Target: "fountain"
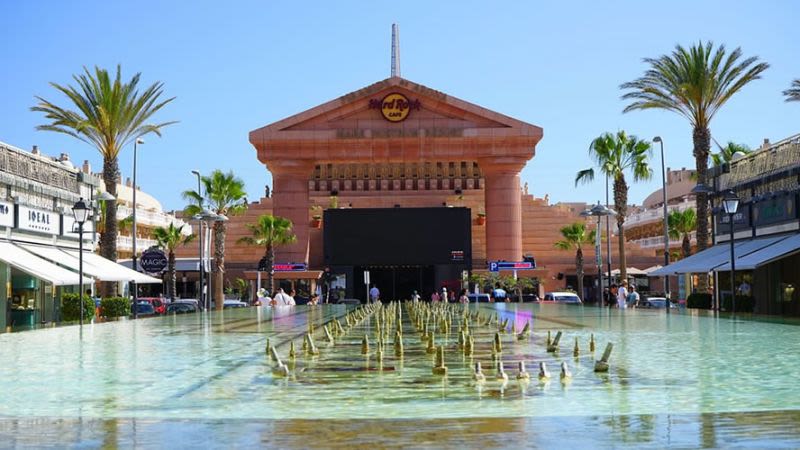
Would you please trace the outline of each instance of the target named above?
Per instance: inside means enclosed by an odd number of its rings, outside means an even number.
[[[609,368],[608,361],[613,348],[613,343],[608,343],[602,356],[600,360],[596,361],[594,369],[595,372],[608,372]]]

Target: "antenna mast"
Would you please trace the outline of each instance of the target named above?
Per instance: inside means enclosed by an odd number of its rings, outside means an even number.
[[[392,24],[392,32],[391,55],[391,77],[400,77],[400,58],[399,35],[399,28],[396,24]]]

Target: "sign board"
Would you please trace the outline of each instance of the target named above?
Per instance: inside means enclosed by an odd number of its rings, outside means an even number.
[[[370,283],[370,272],[366,270],[364,272],[364,283],[365,285],[369,285]]]
[[[451,253],[451,261],[458,262],[464,261],[464,251],[462,250],[452,250]]]
[[[43,210],[20,205],[18,208],[18,222],[17,227],[18,229],[31,231],[53,235],[58,235],[60,231],[60,216],[57,212]]]
[[[75,221],[73,217],[66,214],[62,216],[62,227],[61,234],[67,236],[78,238],[78,226]],[[92,220],[87,220],[84,224],[83,230],[84,234],[84,239],[90,239],[93,232],[94,224]]]
[[[372,99],[369,102],[369,109],[379,109],[384,119],[391,122],[401,122],[407,118],[411,109],[420,110],[421,105],[419,100],[409,100],[404,94],[398,93],[390,93],[380,100]]]
[[[4,202],[0,201],[0,226],[12,228],[14,225],[14,204],[9,202]]]
[[[143,252],[139,260],[139,264],[143,270],[149,273],[159,273],[163,271],[167,268],[168,262],[167,257],[162,250],[155,248],[151,248]]]
[[[282,263],[280,264],[273,264],[273,271],[278,272],[291,272],[306,271],[308,266],[304,263]]]
[[[775,224],[783,222],[797,220],[797,214],[794,195],[784,195],[754,204],[753,217],[756,226],[763,226]]]
[[[503,270],[532,270],[536,268],[535,263],[530,261],[519,262],[497,261],[489,261],[489,272],[497,272]]]

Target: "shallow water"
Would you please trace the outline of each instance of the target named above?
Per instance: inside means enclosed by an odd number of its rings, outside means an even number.
[[[494,381],[489,344],[496,328],[475,327],[476,357],[467,359],[456,349],[454,332],[446,339],[447,378],[431,375],[433,359],[405,314],[404,325],[405,357],[397,361],[389,345],[380,371],[374,357],[359,354],[364,333],[374,334],[370,318],[330,345],[316,333],[319,357],[298,356],[290,378],[274,378],[263,348],[268,337],[286,362],[290,340],[299,348],[309,320],[319,325],[346,313],[344,306],[233,309],[219,313],[187,315],[89,325],[81,329],[72,326],[0,335],[0,418],[0,430],[15,426],[23,438],[31,420],[53,421],[103,436],[105,428],[130,430],[135,424],[156,436],[163,427],[189,430],[235,429],[259,435],[289,422],[295,436],[302,436],[305,420],[326,419],[315,422],[352,436],[367,421],[351,419],[376,419],[372,435],[397,436],[398,442],[428,444],[405,435],[417,428],[440,431],[472,422],[490,438],[497,433],[523,433],[544,446],[548,442],[531,423],[562,431],[578,426],[582,433],[569,433],[573,440],[605,429],[620,444],[633,432],[633,441],[703,445],[706,422],[723,436],[756,436],[774,443],[800,444],[796,428],[800,403],[800,327],[688,313],[666,315],[663,311],[615,310],[561,305],[493,304],[470,307],[516,320],[518,330],[530,319],[534,329],[531,338],[520,342],[510,334],[503,335],[503,358],[510,380],[506,385]],[[555,375],[550,382],[521,384],[514,380],[518,360],[524,360],[534,376],[539,362],[544,360]],[[595,374],[591,368],[608,341],[614,343],[609,374]],[[546,353],[544,342],[548,331],[563,332],[559,354]],[[481,360],[489,382],[479,387],[472,382],[472,361]],[[567,361],[574,375],[565,385],[557,377],[559,362]],[[594,356],[587,349],[590,333],[598,340]],[[571,355],[576,336],[582,352],[578,359]],[[299,437],[293,446],[305,446]]]

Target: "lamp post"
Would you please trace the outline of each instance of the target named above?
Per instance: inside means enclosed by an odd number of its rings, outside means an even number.
[[[701,194],[706,194],[709,201],[713,203],[713,197],[716,191],[703,183],[699,183],[694,186],[690,192],[696,195]],[[718,311],[720,310],[720,302],[719,293],[720,289],[715,289],[716,295],[714,296],[714,300],[716,304],[714,309]],[[715,223],[712,219],[712,239],[714,239],[714,233],[713,232]],[[697,220],[708,220],[708,218],[702,218],[698,216]],[[714,281],[716,287],[718,279],[715,277]]]
[[[607,252],[607,275],[609,282],[609,288],[611,283],[611,267],[612,263],[611,258],[611,248],[610,217],[608,214],[606,218]],[[606,202],[605,206],[608,211],[612,211],[609,208],[609,179],[606,173]]]
[[[199,222],[200,242],[200,258],[201,272],[200,295],[200,302],[207,312],[209,308],[208,296],[205,292],[205,280],[203,276],[205,270],[204,265],[205,256],[204,247],[205,243],[203,229],[203,224],[206,223],[206,229],[209,225],[205,222],[223,221],[228,220],[226,216],[219,215],[207,209],[203,209],[200,214],[195,215],[193,218]]]
[[[136,182],[137,168],[137,145],[145,143],[141,138],[136,138],[134,142],[133,172],[132,191],[132,269],[138,272],[137,255],[136,241],[137,235],[137,226],[136,213],[137,207],[136,202],[137,186]],[[132,281],[133,291],[133,317],[134,319],[138,318],[137,304],[138,288],[135,280]]]
[[[198,297],[198,299],[201,305],[205,306],[203,299],[204,271],[202,256],[203,250],[202,227],[202,220],[198,219],[198,235],[201,239],[198,239],[199,245],[198,261],[199,273],[199,281],[200,291]],[[199,206],[202,211],[203,203],[201,187],[201,176],[199,170],[193,170],[190,172],[197,177],[198,188],[197,193],[199,197]]]
[[[724,196],[722,201],[724,210],[729,216],[730,238],[730,248],[731,268],[730,279],[732,308],[732,313],[735,314],[735,282],[734,278],[735,274],[735,261],[734,238],[734,216],[737,211],[740,199],[731,189]]]
[[[666,177],[667,176],[666,172],[663,141],[660,136],[655,136],[652,141],[660,143],[662,183],[663,216],[664,238],[664,267],[668,266],[670,262],[669,247],[668,212],[668,208],[667,203],[668,201]],[[670,293],[669,276],[665,274],[664,281],[664,291],[667,302],[667,313],[669,313],[670,307]]]
[[[603,205],[598,201],[597,205],[589,209],[583,211],[579,214],[584,217],[591,216],[597,216],[597,223],[595,249],[596,259],[596,264],[598,273],[600,300],[602,306],[603,283],[602,282],[602,256],[601,233],[601,217],[606,216],[610,218],[610,216],[616,215],[616,212],[609,208]],[[608,234],[606,238],[610,240]],[[610,248],[609,250],[609,260],[610,258]],[[610,279],[610,271],[609,273],[609,281]]]
[[[83,291],[83,226],[89,215],[90,209],[81,197],[74,205],[72,209],[75,221],[78,223],[79,243],[79,314],[79,323],[82,328],[84,312]]]

